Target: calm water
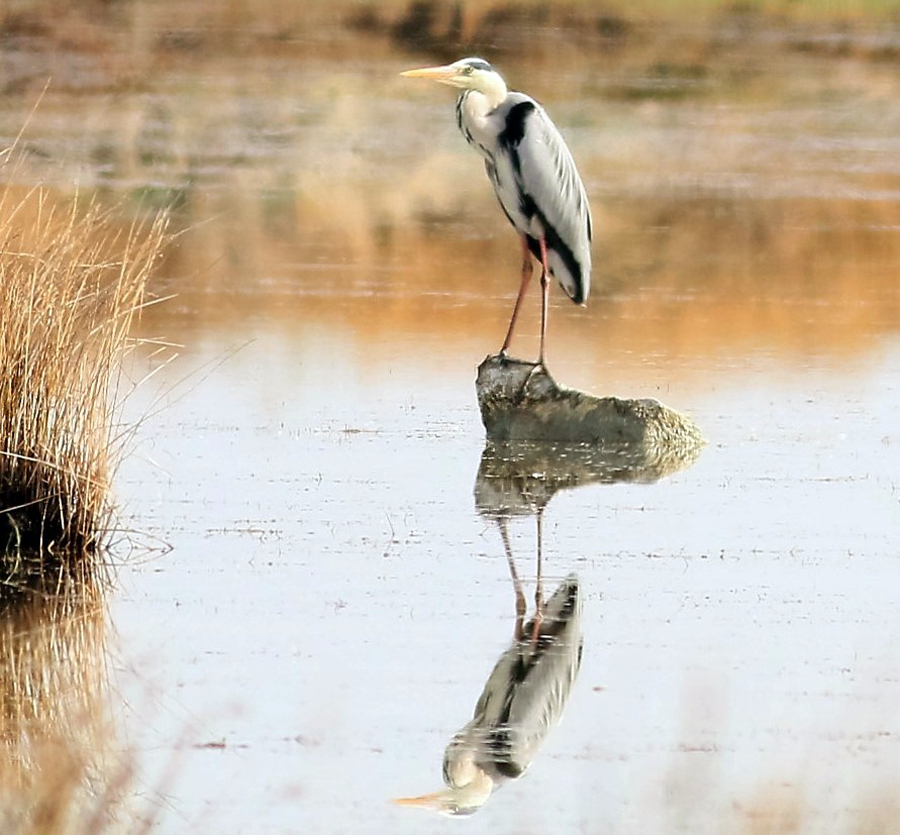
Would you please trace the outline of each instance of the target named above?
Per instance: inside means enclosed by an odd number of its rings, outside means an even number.
[[[179,356],[127,402],[127,417],[144,418],[115,484],[127,523],[143,546],[125,558],[109,600],[105,639],[119,739],[140,764],[132,810],[158,809],[160,832],[421,832],[463,826],[474,832],[779,832],[853,832],[897,819],[892,780],[900,763],[898,571],[900,344],[900,102],[895,65],[785,51],[735,81],[714,63],[700,88],[655,96],[647,59],[569,58],[557,68],[494,55],[513,84],[537,93],[566,131],[589,188],[597,229],[595,293],[587,309],[575,309],[554,289],[548,362],[560,382],[605,394],[656,398],[694,417],[709,443],[694,464],[661,479],[586,484],[554,494],[543,513],[543,579],[548,594],[571,572],[581,580],[584,657],[565,713],[522,778],[507,784],[464,825],[389,800],[439,788],[444,747],[469,719],[492,667],[513,636],[516,600],[498,523],[474,503],[484,439],[474,395],[474,369],[501,341],[517,283],[518,249],[475,158],[455,132],[450,92],[397,79],[398,70],[429,62],[429,56],[374,48],[369,59],[337,36],[322,58],[291,48],[227,58],[178,53],[135,90],[72,83],[50,91],[33,119],[22,179],[42,179],[67,194],[72,183],[138,204],[176,197],[176,240],[151,289],[178,297],[146,312],[141,334],[180,343]],[[509,522],[510,544],[530,605],[535,577],[536,516],[522,508]],[[536,293],[515,353],[536,352]],[[68,78],[108,72],[89,54]],[[7,122],[31,100],[7,101]]]

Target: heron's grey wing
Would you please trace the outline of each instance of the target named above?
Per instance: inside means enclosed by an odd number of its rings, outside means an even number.
[[[519,94],[510,111],[520,110],[521,125],[506,137],[507,146],[514,155],[514,168],[518,184],[523,193],[529,196],[542,219],[572,251],[582,268],[584,281],[588,282],[591,265],[590,244],[592,235],[590,210],[585,190],[572,156],[560,133],[541,106],[526,96]]]

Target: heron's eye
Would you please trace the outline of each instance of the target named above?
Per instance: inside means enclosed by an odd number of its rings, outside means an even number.
[[[472,75],[474,71],[474,67],[470,66],[466,66],[464,70],[464,74],[467,75]]]

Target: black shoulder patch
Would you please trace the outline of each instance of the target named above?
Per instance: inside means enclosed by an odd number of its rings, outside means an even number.
[[[502,146],[513,149],[520,144],[524,136],[527,117],[535,110],[535,104],[530,101],[524,101],[513,106],[507,113],[504,130],[500,133],[498,140]]]

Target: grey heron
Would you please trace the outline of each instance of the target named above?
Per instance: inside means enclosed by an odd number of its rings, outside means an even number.
[[[506,533],[502,528],[505,548],[516,593],[516,626],[513,641],[497,661],[477,702],[472,719],[455,735],[445,750],[443,766],[444,789],[425,795],[397,799],[397,803],[424,807],[452,816],[473,814],[487,801],[497,786],[522,775],[541,746],[548,732],[559,720],[580,667],[582,652],[580,584],[576,575],[570,573],[546,603],[541,600],[540,581],[536,596],[538,607],[534,619],[524,624],[525,600],[512,557]]]
[[[521,282],[507,332],[500,353],[505,356],[510,344],[521,304],[532,275],[532,255],[541,262],[542,299],[539,364],[544,364],[549,284],[549,276],[554,276],[571,299],[579,305],[586,301],[590,288],[592,228],[590,210],[585,190],[567,145],[542,106],[526,94],[509,91],[502,77],[487,61],[475,57],[461,59],[449,65],[411,70],[401,73],[404,77],[429,78],[462,90],[456,105],[457,123],[467,142],[482,154],[486,171],[505,215],[521,236],[523,258]]]

